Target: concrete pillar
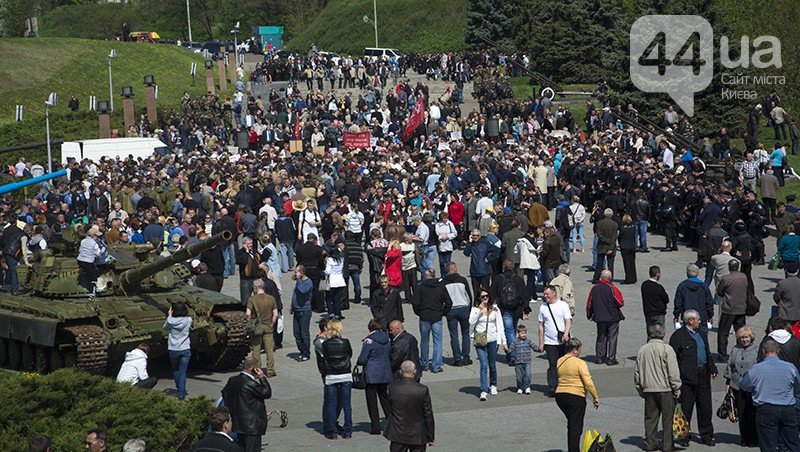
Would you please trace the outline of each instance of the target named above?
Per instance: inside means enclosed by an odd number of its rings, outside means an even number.
[[[237,65],[235,59],[235,54],[227,53],[226,57],[228,61],[228,67],[230,75],[230,83],[235,86],[238,80],[237,75]]]
[[[98,118],[99,116],[99,139],[107,138],[111,138],[110,115],[107,111],[103,113],[99,113]]]
[[[227,91],[227,86],[226,73],[225,62],[224,57],[218,60],[218,71],[219,83],[220,89],[223,93]]]
[[[207,91],[213,93],[211,94],[216,94],[214,79],[213,74],[213,67],[211,68],[207,68],[206,71],[206,75]]]
[[[145,86],[146,98],[147,115],[151,124],[157,124],[157,114],[155,94],[155,85]]]
[[[129,128],[136,123],[134,111],[134,105],[133,98],[127,97],[123,99],[124,123],[125,131],[120,135],[124,137]]]

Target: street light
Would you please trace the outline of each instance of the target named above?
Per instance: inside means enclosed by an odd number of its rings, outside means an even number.
[[[238,20],[235,25],[233,30],[229,32],[234,35],[234,66],[235,68],[239,66],[238,51],[238,43],[237,39],[239,31],[240,22]]]
[[[190,45],[191,46],[193,42],[192,37],[192,33],[190,15],[190,9],[189,0],[186,0],[187,20],[188,30],[188,34]]]
[[[117,56],[117,52],[114,48],[109,52],[108,59],[109,83],[110,108],[113,112],[113,91],[112,70],[112,59]]]
[[[372,22],[374,26],[375,42],[375,47],[378,48],[378,39],[377,16],[377,8],[376,1],[378,0],[373,0],[373,18],[371,19],[368,15],[364,15],[363,18],[364,23]]]
[[[51,92],[47,100],[45,101],[46,125],[47,152],[48,156],[48,173],[52,173],[52,164],[51,141],[50,136],[49,113],[49,107],[53,107],[57,105],[57,92]]]

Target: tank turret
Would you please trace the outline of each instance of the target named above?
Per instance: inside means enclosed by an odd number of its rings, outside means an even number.
[[[117,286],[122,290],[126,292],[130,292],[138,290],[141,286],[142,282],[158,273],[171,267],[175,264],[179,264],[199,255],[203,252],[231,240],[232,234],[228,231],[224,231],[207,239],[194,244],[189,245],[182,249],[167,257],[163,257],[152,262],[139,267],[126,270],[119,275],[117,282]],[[167,280],[163,281],[163,285],[171,285],[172,281],[170,276],[164,275]]]

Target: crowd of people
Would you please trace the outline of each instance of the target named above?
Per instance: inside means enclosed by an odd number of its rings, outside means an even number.
[[[504,83],[505,56],[470,54],[412,55],[402,61],[331,61],[315,54],[292,62],[269,58],[251,73],[253,83],[282,77],[307,82],[291,85],[286,97],[252,98],[239,91],[231,98],[184,96],[181,109],[165,115],[157,126],[143,120],[134,132],[159,138],[175,153],[136,160],[122,157],[67,162],[68,175],[45,183],[21,204],[6,197],[0,205],[5,282],[12,295],[25,291],[14,270],[27,265],[68,227],[87,231],[81,246],[82,283],[91,293],[108,246],[118,242],[151,243],[154,253],[167,254],[226,230],[233,238],[191,262],[196,286],[220,292],[227,278],[238,277],[247,315],[259,320],[259,333],[251,333],[252,354],[222,392],[229,414],[216,410],[210,421],[216,432],[236,433],[245,450],[258,450],[267,423],[264,402],[271,394],[269,379],[277,376],[273,352],[283,346],[283,330],[290,320],[300,363],[315,357],[324,388],[323,434],[330,439],[352,436],[351,388],[364,384],[371,433],[384,435],[400,447],[422,448],[434,442],[433,415],[427,388],[418,383],[423,371],[443,372],[445,323],[449,334],[453,366],[472,365],[472,346],[480,366],[480,401],[498,394],[496,364],[500,350],[515,369],[518,393],[531,394],[531,352],[547,354],[547,391],[568,419],[569,451],[577,450],[588,391],[598,407],[600,399],[572,332],[572,317],[584,314],[576,303],[569,262],[572,254],[592,252],[592,286],[584,313],[597,325],[596,363],[617,366],[616,345],[625,302],[614,282],[637,284],[636,254],[649,252],[648,235],[664,234],[668,253],[682,243],[699,251],[674,293],[672,316],[679,328],[664,345],[669,296],[659,282],[660,268],[652,267],[641,288],[648,342],[637,359],[636,385],[645,399],[648,447],[656,447],[654,428],[659,415],[668,419],[675,395],[689,420],[696,405],[701,442],[714,445],[710,381],[721,362],[743,419],[758,420],[741,424],[743,445],[771,445],[779,428],[784,446],[797,447],[797,420],[787,414],[794,381],[775,389],[777,372],[798,376],[772,359],[775,355],[800,369],[797,341],[787,329],[800,319],[799,240],[795,232],[800,223],[793,197],[777,203],[777,189],[789,174],[786,149],[800,139],[793,131],[768,154],[751,128],[741,162],[727,161],[723,172],[709,172],[711,158],[738,154],[723,127],[713,143],[693,135],[688,119],[667,108],[662,119],[666,134],[625,127],[612,113],[624,111],[621,106],[591,106],[582,135],[569,111],[538,97],[509,112],[483,98],[481,108],[461,114],[463,83],[472,80],[482,93],[494,92]],[[775,293],[778,315],[770,321],[770,334],[760,347],[746,321],[755,294],[751,269],[766,262],[764,242],[772,225],[777,229],[779,256],[786,274]],[[166,320],[178,398],[185,398],[191,318],[177,305]],[[357,363],[363,373],[353,373],[351,345],[344,335],[345,312],[354,304],[368,304],[372,315]],[[402,78],[406,68],[454,81],[455,88],[434,99],[428,86]],[[371,148],[345,147],[344,132],[369,132]],[[119,380],[147,387],[153,382],[133,366]],[[323,89],[321,79],[340,82],[362,94]],[[419,340],[404,328],[409,310],[419,319]],[[21,178],[34,169],[30,162],[22,161],[8,171]],[[707,333],[717,321],[717,357],[713,357]],[[317,336],[311,338],[311,313],[324,313]],[[463,253],[470,265],[460,270],[452,253]],[[728,353],[727,335],[733,327],[738,344]],[[622,281],[613,264],[620,253],[625,275]],[[280,276],[291,271],[294,287],[282,286]],[[677,135],[698,142],[695,149],[682,145]],[[536,334],[521,323],[535,315]],[[131,353],[131,362],[148,351],[141,347]],[[761,104],[750,115],[761,125]],[[497,120],[498,134],[487,129],[489,119]],[[593,243],[586,243],[584,229],[592,227]],[[388,420],[382,429],[378,404]],[[360,276],[369,281],[365,295]],[[406,407],[397,400],[415,399]]]

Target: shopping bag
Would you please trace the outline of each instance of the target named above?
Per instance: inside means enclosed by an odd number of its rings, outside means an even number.
[[[605,437],[598,435],[594,440],[590,446],[587,452],[615,452],[615,447],[612,439],[610,434],[606,434]]]
[[[781,259],[780,254],[779,252],[776,252],[772,257],[768,264],[768,269],[771,270],[777,270],[779,267]]]
[[[679,402],[676,406],[673,416],[673,436],[675,440],[683,440],[689,438],[691,434],[690,424],[685,417],[683,413],[682,407]]]
[[[583,448],[582,446],[581,452],[588,452],[590,448],[594,442],[597,437],[599,437],[599,432],[595,429],[587,430],[584,435]]]
[[[277,320],[276,323],[276,330],[278,334],[279,334],[283,333],[284,329],[284,319],[282,315],[279,315]]]

